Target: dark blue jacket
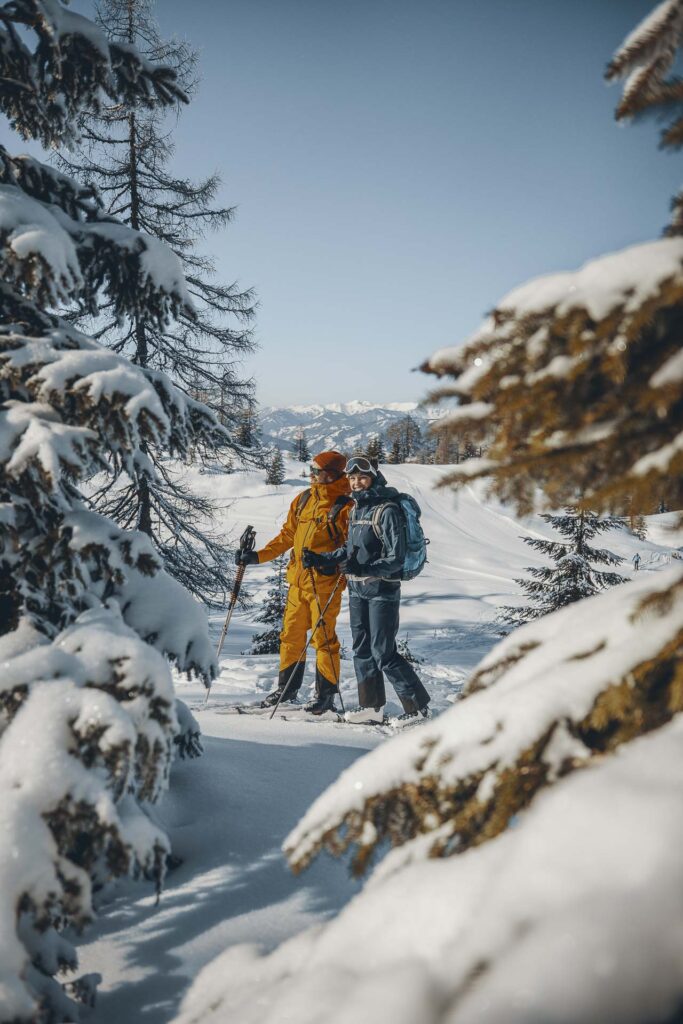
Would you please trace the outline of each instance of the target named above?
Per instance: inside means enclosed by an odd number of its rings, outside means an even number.
[[[354,554],[360,568],[359,575],[395,579],[399,579],[405,558],[406,546],[405,529],[402,515],[395,504],[388,507],[382,513],[379,524],[381,540],[376,535],[372,525],[373,512],[378,505],[397,500],[399,492],[388,485],[380,472],[377,478],[368,490],[352,493],[354,504],[349,522],[348,536],[344,546],[334,551],[319,556],[321,562],[331,566]]]

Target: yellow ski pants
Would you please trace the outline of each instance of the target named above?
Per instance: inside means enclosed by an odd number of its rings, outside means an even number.
[[[318,621],[320,614],[315,595],[312,590],[290,586],[283,621],[283,626],[280,636],[280,671],[286,670],[300,660],[309,633]],[[335,628],[341,605],[343,586],[340,583],[327,609],[323,620],[314,633],[311,644],[316,651],[316,666],[318,673],[334,686],[338,683],[340,671],[339,642]],[[330,596],[331,587],[319,588],[318,594],[323,609]]]

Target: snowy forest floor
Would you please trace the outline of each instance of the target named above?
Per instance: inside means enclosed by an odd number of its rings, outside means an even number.
[[[95,1024],[118,1024],[123,1020],[162,1024],[172,1020],[191,980],[206,963],[232,944],[247,942],[269,949],[314,922],[335,914],[360,888],[343,865],[325,857],[302,876],[294,878],[279,851],[283,839],[319,793],[363,752],[392,738],[370,727],[312,721],[282,721],[220,713],[228,704],[256,698],[271,689],[277,673],[277,657],[246,655],[252,634],[258,630],[252,611],[235,614],[222,656],[220,673],[205,709],[201,687],[178,680],[178,695],[192,707],[203,731],[204,757],[174,765],[170,791],[154,813],[169,832],[175,854],[183,862],[169,874],[158,906],[149,885],[129,882],[109,893],[100,917],[79,948],[82,971],[99,971],[104,977],[97,1006],[88,1017]],[[404,586],[401,635],[421,662],[417,667],[432,696],[432,710],[438,714],[456,700],[465,678],[499,637],[493,622],[498,605],[508,603],[520,590],[514,579],[540,560],[520,537],[551,535],[541,519],[518,520],[500,505],[483,501],[476,490],[468,488],[456,502],[451,493],[433,491],[441,469],[427,466],[387,467],[389,482],[415,495],[422,506],[425,531],[430,538],[430,563],[418,580]],[[305,486],[298,464],[288,464],[289,479],[278,488],[263,484],[263,474],[202,475],[189,471],[195,488],[223,501],[236,533],[248,522],[257,528],[259,545],[274,535],[294,494]],[[624,530],[605,535],[603,544],[624,557],[621,574],[631,576],[631,559],[638,550],[644,571],[665,567],[679,538],[663,533],[667,517],[652,517],[648,541],[640,541]],[[342,661],[342,694],[347,707],[357,703],[352,661]],[[249,571],[248,586],[255,606],[264,597],[268,566]],[[347,653],[352,648],[345,601],[338,629]],[[217,640],[222,625],[223,611],[211,612],[211,633]],[[309,658],[307,683],[313,684],[313,661]],[[401,710],[390,693],[389,713]]]

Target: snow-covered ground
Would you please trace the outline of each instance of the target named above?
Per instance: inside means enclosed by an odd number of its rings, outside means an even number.
[[[298,879],[291,876],[280,851],[281,843],[313,801],[352,761],[369,749],[392,739],[372,728],[324,722],[288,722],[222,714],[227,705],[269,691],[277,671],[277,658],[244,655],[254,631],[253,611],[235,613],[222,655],[221,672],[205,709],[199,687],[179,680],[178,695],[194,708],[204,734],[205,754],[200,760],[175,764],[171,790],[156,812],[183,863],[169,874],[159,907],[148,887],[134,884],[119,888],[80,948],[82,970],[102,972],[104,979],[93,1021],[111,1024],[126,1019],[161,1024],[173,1019],[181,999],[198,970],[229,946],[250,941],[268,950],[313,923],[334,915],[358,889],[341,864],[325,858]],[[429,563],[420,578],[404,585],[401,638],[407,637],[412,653],[425,660],[417,667],[433,697],[433,709],[439,713],[456,700],[462,682],[499,637],[493,622],[497,605],[509,603],[520,590],[513,579],[540,560],[520,537],[552,535],[544,522],[536,517],[522,522],[498,503],[486,501],[478,488],[467,488],[458,496],[434,488],[444,468],[411,465],[387,468],[388,482],[415,495],[423,510],[423,525],[430,540]],[[294,495],[306,485],[299,463],[288,462],[286,483],[277,487],[264,484],[264,473],[202,474],[188,469],[194,487],[223,504],[226,535],[237,536],[249,522],[257,530],[257,546],[275,534]],[[632,576],[631,558],[639,552],[642,572],[666,567],[682,537],[664,532],[669,516],[651,518],[649,539],[642,542],[624,530],[605,534],[604,545],[626,558],[619,571]],[[264,596],[268,566],[248,570],[247,585],[255,604]],[[342,693],[348,706],[356,701],[351,657],[342,662]],[[345,603],[338,629],[349,652],[351,644]],[[224,615],[216,610],[210,620],[214,640],[219,635]],[[314,681],[310,658],[308,681]]]

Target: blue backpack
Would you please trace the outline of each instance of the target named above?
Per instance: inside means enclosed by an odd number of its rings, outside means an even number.
[[[395,499],[378,505],[373,511],[372,520],[372,527],[378,539],[382,542],[383,538],[380,526],[380,520],[383,512],[386,508],[391,506],[399,509],[404,522],[406,534],[406,553],[400,579],[405,580],[411,580],[419,575],[427,561],[427,547],[429,540],[425,537],[420,522],[421,510],[418,504],[412,496],[404,493],[399,493]]]

